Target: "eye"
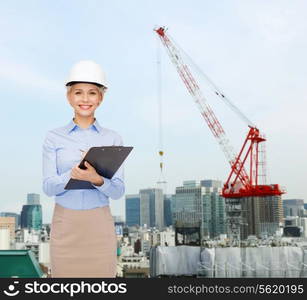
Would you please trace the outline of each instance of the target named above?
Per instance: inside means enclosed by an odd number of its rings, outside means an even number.
[[[91,95],[96,95],[96,92],[90,92]]]
[[[79,94],[82,93],[78,91],[76,92],[75,93],[75,94]]]

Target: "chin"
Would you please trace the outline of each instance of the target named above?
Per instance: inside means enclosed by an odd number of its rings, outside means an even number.
[[[89,117],[94,115],[94,111],[84,111],[76,110],[75,113],[83,117]]]

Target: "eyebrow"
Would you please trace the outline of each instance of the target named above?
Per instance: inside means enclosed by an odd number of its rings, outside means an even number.
[[[91,90],[96,91],[98,90],[94,88],[93,88],[89,89],[89,91],[93,91]],[[74,90],[76,91],[78,90],[83,91],[82,89],[78,88],[76,89]]]

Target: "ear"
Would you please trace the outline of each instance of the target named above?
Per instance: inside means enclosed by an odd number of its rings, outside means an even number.
[[[71,97],[72,99],[72,86],[69,91],[68,89],[66,92],[66,97],[68,102],[72,107],[71,101],[72,101]]]
[[[71,102],[69,92],[66,93],[67,102],[71,105]]]
[[[99,105],[103,102],[104,94],[105,93],[101,93],[101,94],[98,105]]]

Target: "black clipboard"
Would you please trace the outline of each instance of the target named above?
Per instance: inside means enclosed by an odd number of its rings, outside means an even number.
[[[106,178],[111,179],[127,157],[133,148],[134,147],[114,146],[103,146],[101,147],[91,147],[88,151],[85,156],[80,163],[79,166],[82,169],[86,169],[84,162],[86,161],[92,165],[95,169],[98,174]],[[75,189],[95,189],[91,182],[87,181],[70,178],[64,189],[66,190]]]

